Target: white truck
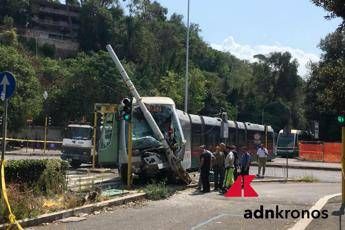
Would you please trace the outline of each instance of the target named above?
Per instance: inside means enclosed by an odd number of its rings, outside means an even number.
[[[93,131],[93,127],[87,124],[79,124],[75,123],[73,124],[69,124],[67,128],[63,139],[62,148],[62,153],[61,158],[64,160],[68,160],[73,168],[77,168],[83,163],[92,163],[92,155],[91,153],[93,148],[92,137]]]

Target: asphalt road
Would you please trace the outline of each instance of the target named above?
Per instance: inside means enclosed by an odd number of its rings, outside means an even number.
[[[341,180],[341,172],[339,171],[316,170],[310,169],[293,169],[289,168],[288,171],[288,178],[293,179],[298,179],[308,177],[315,179],[320,182],[340,182]],[[286,169],[277,167],[278,168],[268,167],[270,168],[266,168],[266,171],[265,175],[267,176],[274,177],[280,177],[285,178],[286,176]],[[259,172],[256,166],[251,166],[250,173],[255,175]]]
[[[340,184],[336,183],[256,183],[252,186],[259,193],[259,197],[255,198],[226,198],[216,192],[212,192],[207,194],[196,194],[194,189],[189,189],[179,192],[168,199],[164,200],[147,202],[142,205],[126,207],[114,207],[113,211],[89,216],[86,220],[79,222],[59,224],[51,224],[47,226],[37,227],[33,229],[175,229],[253,229],[257,230],[264,229],[287,229],[292,226],[299,219],[284,219],[244,219],[244,210],[249,209],[253,211],[257,209],[262,205],[265,209],[274,208],[278,204],[280,209],[291,210],[295,209],[302,210],[310,209],[317,200],[326,195],[340,192]]]
[[[288,175],[290,179],[297,179],[305,177],[310,177],[315,179],[320,182],[339,182],[341,179],[341,172],[339,171],[316,170],[310,169],[301,169],[289,168],[288,171]],[[59,158],[61,157],[57,155],[55,156],[39,155],[41,156],[16,155],[11,155],[9,154],[5,156],[5,159],[9,160],[30,159],[37,159],[48,158],[52,159]],[[285,178],[286,176],[286,168],[276,167],[267,167],[266,170],[266,174],[264,175],[271,177],[276,177]],[[253,174],[257,174],[257,167],[255,166],[251,166],[251,170],[250,173]]]

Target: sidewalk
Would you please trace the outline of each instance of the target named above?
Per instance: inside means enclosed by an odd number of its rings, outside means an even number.
[[[313,220],[306,229],[308,230],[319,229],[343,229],[345,225],[345,223],[344,210],[341,210],[341,206],[342,201],[341,200],[341,196],[339,196],[329,200],[327,204],[322,208],[322,211],[327,210],[328,216],[328,218],[324,219],[320,218],[316,219]]]
[[[334,163],[318,162],[306,161],[297,159],[293,159],[289,158],[288,161],[288,167],[290,168],[305,169],[322,170],[337,171],[341,171],[341,164],[339,163]],[[276,158],[271,161],[273,162],[267,162],[266,168],[267,167],[278,167],[285,168],[286,166],[286,158]],[[252,162],[252,165],[257,165],[257,162]]]
[[[43,149],[21,148],[23,149],[15,149],[7,150],[5,154],[5,155],[22,156],[60,156],[61,154],[61,150],[47,150],[46,149],[45,154]]]

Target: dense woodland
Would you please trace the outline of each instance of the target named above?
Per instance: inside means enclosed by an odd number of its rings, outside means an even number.
[[[110,103],[119,103],[122,98],[129,95],[110,57],[105,51],[105,45],[111,43],[142,96],[168,96],[173,98],[178,108],[183,109],[186,46],[185,48],[186,26],[181,15],[173,14],[168,18],[168,10],[158,3],[148,0],[133,0],[129,1],[103,0],[66,1],[66,4],[80,5],[81,9],[79,38],[80,52],[75,56],[61,60],[54,58],[54,49],[40,45],[38,56],[35,55],[33,44],[17,35],[16,28],[26,24],[30,14],[29,0],[0,0],[1,29],[0,40],[0,70],[8,70],[14,73],[18,82],[16,94],[10,101],[10,128],[16,130],[25,127],[27,118],[33,118],[35,124],[42,124],[45,111],[51,116],[54,125],[62,125],[71,120],[78,120],[84,116],[91,120],[92,116],[93,104],[97,102]],[[271,124],[276,132],[288,124],[293,128],[310,129],[310,121],[317,120],[321,122],[321,139],[330,140],[339,138],[339,128],[336,122],[336,114],[345,109],[345,22],[339,28],[320,42],[320,47],[323,52],[320,63],[310,63],[310,73],[308,79],[303,79],[297,74],[298,62],[288,53],[257,54],[255,63],[238,59],[230,53],[225,53],[212,49],[200,36],[200,27],[196,24],[191,24],[190,57],[190,85],[189,112],[206,115],[215,116],[224,111],[228,112],[230,119],[258,123],[262,123],[262,114],[264,110],[264,124]],[[315,5],[326,9],[329,13],[325,19],[336,17],[345,18],[345,5],[342,0],[311,0]],[[47,101],[42,100],[44,89],[49,93]]]

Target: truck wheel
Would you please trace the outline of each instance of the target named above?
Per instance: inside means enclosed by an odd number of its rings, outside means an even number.
[[[81,162],[77,160],[72,160],[71,162],[71,166],[74,168],[79,168],[81,164]]]

